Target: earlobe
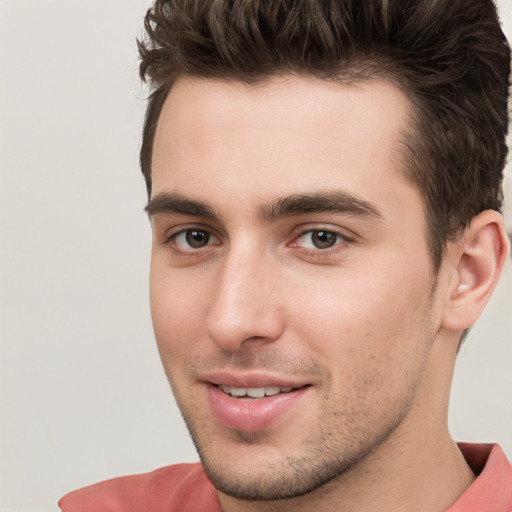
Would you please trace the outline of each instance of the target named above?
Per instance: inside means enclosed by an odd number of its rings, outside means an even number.
[[[509,243],[502,216],[498,212],[486,210],[473,219],[461,238],[454,244],[451,264],[454,275],[448,291],[448,297],[443,316],[443,328],[454,331],[462,331],[472,326],[479,317],[491,296],[501,274],[509,253]]]

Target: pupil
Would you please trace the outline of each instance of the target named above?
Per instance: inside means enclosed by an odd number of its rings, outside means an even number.
[[[197,248],[203,247],[208,244],[209,239],[209,235],[207,232],[199,230],[191,230],[186,233],[186,240],[188,244],[192,247]]]
[[[323,231],[317,231],[313,233],[312,240],[314,245],[318,248],[322,249],[332,247],[336,243],[337,237],[335,233]]]

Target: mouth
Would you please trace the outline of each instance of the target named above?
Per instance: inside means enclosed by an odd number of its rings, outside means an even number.
[[[236,378],[215,378],[216,382],[209,382],[206,388],[207,392],[209,409],[218,422],[229,429],[254,432],[269,428],[275,425],[282,425],[286,418],[290,418],[290,414],[300,414],[304,409],[311,384],[297,384],[289,382],[265,382],[265,378],[254,378],[248,379]]]
[[[235,387],[222,384],[216,385],[222,392],[231,397],[236,399],[248,401],[289,393],[302,387],[284,386],[286,387],[274,386],[250,387]]]

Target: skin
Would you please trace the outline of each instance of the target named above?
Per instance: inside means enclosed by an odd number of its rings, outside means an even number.
[[[223,81],[180,78],[170,91],[159,120],[153,152],[153,195],[149,207],[154,233],[151,269],[151,305],[155,334],[166,374],[224,511],[247,510],[446,510],[475,479],[448,433],[446,422],[449,390],[460,333],[468,319],[450,316],[460,278],[461,243],[449,247],[437,276],[433,271],[427,243],[424,204],[418,191],[407,178],[401,159],[401,141],[407,132],[411,104],[395,86],[380,80],[353,85],[331,84],[306,75],[271,79],[255,87]],[[266,427],[248,431],[226,427],[212,412],[208,398],[212,377],[220,372],[242,378],[257,375],[260,380],[284,381],[305,387],[297,402]],[[336,194],[345,201],[340,211],[304,211],[304,201],[295,212],[269,213],[269,205],[282,198],[315,194]],[[329,248],[318,247],[319,231],[327,231],[334,244]],[[194,230],[201,232],[199,247],[192,247],[186,239]],[[363,212],[347,205],[347,196],[372,211]]]

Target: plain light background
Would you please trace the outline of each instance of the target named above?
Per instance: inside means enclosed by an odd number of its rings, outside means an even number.
[[[137,77],[136,35],[140,34],[142,19],[149,2],[140,0],[5,0],[0,3],[0,331],[0,512],[55,512],[57,499],[69,490],[115,476],[148,471],[164,465],[197,459],[159,363],[151,327],[147,285],[150,248],[150,226],[142,210],[146,200],[144,183],[137,164],[145,93]],[[459,440],[498,441],[512,458],[512,267],[510,263],[488,309],[467,340],[457,364],[450,419],[452,434]],[[508,34],[512,34],[512,1],[499,1]],[[509,203],[512,199],[511,177],[505,185]],[[509,208],[506,222],[512,227]]]

